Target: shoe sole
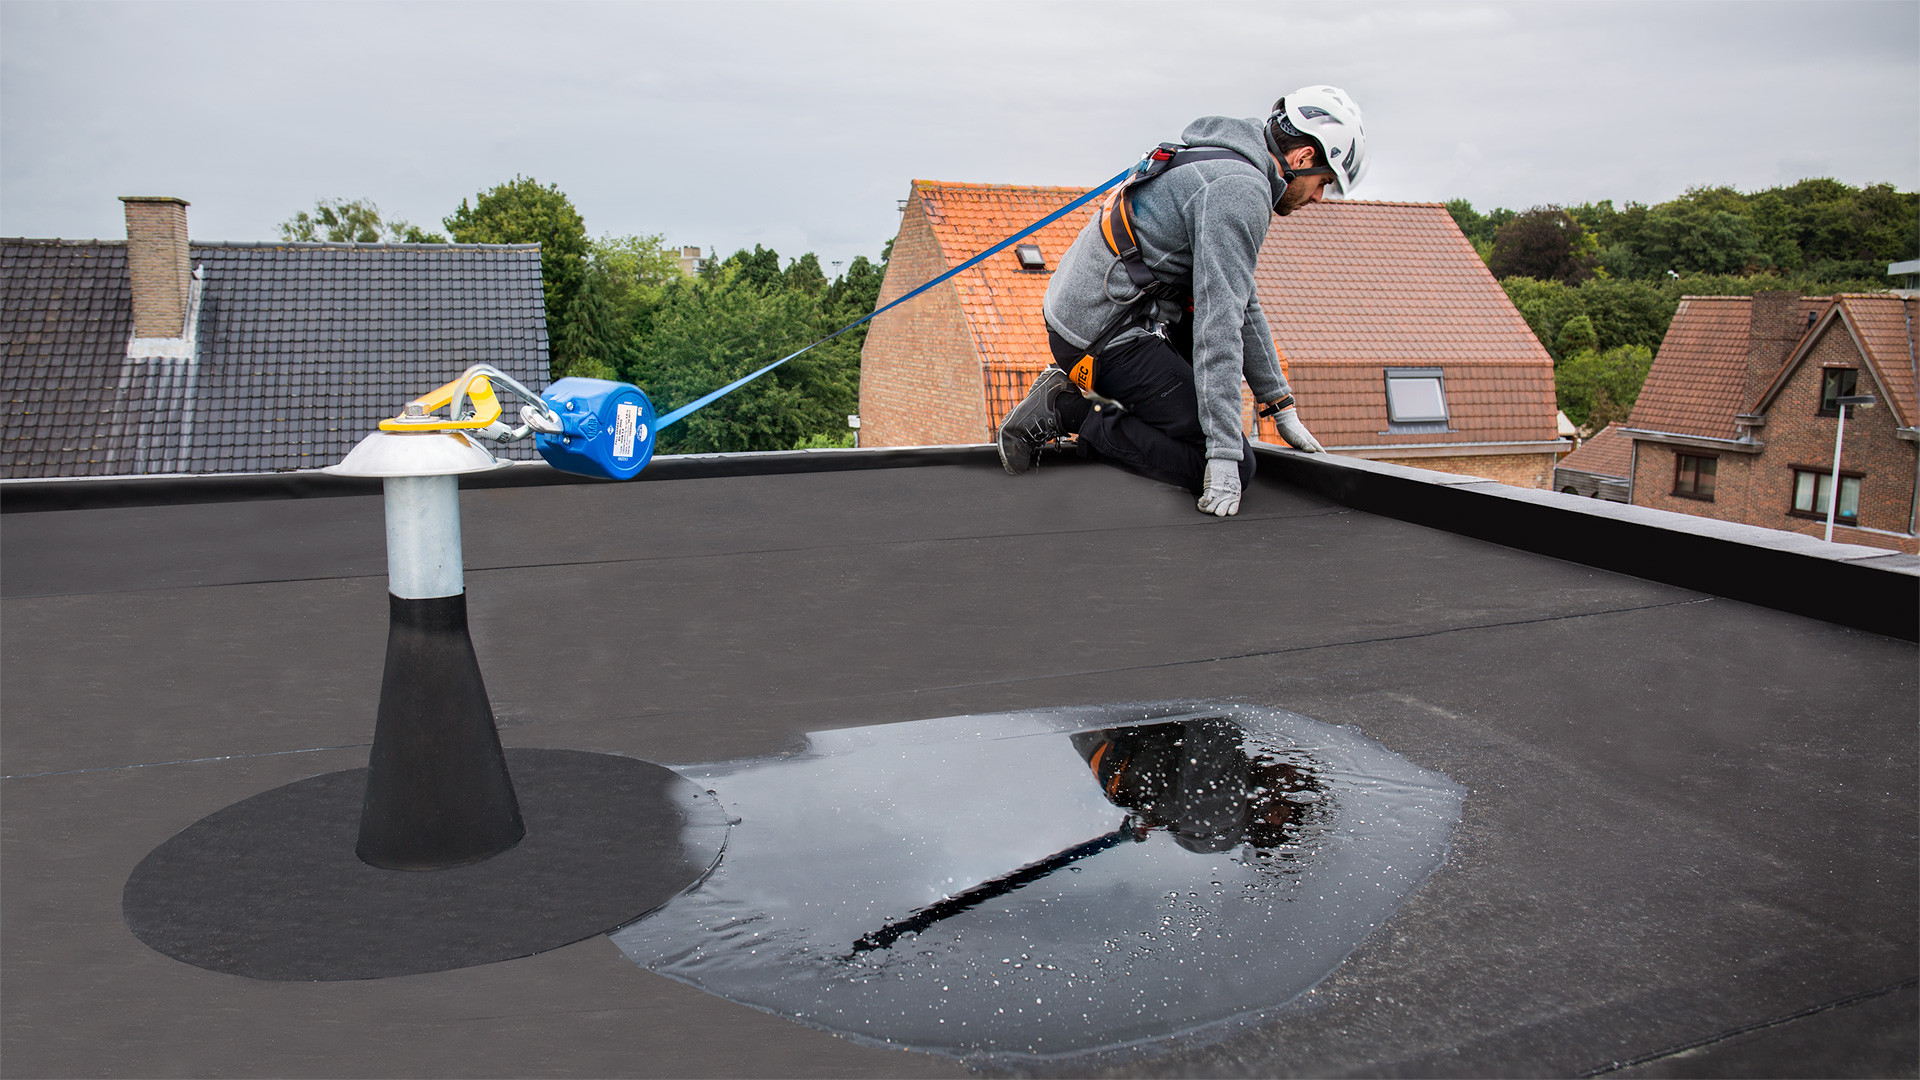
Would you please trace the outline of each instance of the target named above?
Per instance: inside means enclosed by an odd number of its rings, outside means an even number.
[[[1041,389],[1043,384],[1052,381],[1066,382],[1065,375],[1052,367],[1041,373],[1030,388],[1026,397],[1009,412],[996,436],[998,454],[1004,469],[1011,475],[1020,475],[1033,469],[1039,456],[1039,447],[1030,444],[1020,436],[1009,436],[1007,426],[1020,411],[1033,397],[1034,392]],[[1016,450],[1010,454],[1009,442],[1016,444]],[[1015,465],[1016,458],[1020,460],[1021,464]]]

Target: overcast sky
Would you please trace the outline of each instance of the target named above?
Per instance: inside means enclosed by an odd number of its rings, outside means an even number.
[[[119,194],[185,197],[196,240],[276,240],[278,223],[322,197],[371,198],[387,216],[434,228],[462,199],[521,173],[561,187],[595,233],[644,233],[727,252],[762,243],[790,258],[811,249],[826,263],[880,253],[912,179],[1091,186],[1203,114],[1256,115],[1294,86],[1325,82],[1345,87],[1365,110],[1372,166],[1357,198],[1471,201],[1481,209],[1602,199],[1660,202],[1702,183],[1755,189],[1812,176],[1920,185],[1920,3],[842,3],[420,4],[0,2],[0,236],[124,237]]]

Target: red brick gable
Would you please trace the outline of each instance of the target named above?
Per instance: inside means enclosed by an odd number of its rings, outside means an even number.
[[[1797,368],[1806,359],[1815,341],[1837,321],[1846,331],[1884,393],[1881,404],[1890,409],[1900,427],[1913,426],[1916,415],[1916,356],[1913,318],[1920,301],[1891,294],[1843,294],[1835,297],[1831,308],[1794,351],[1754,410],[1765,412]]]
[[[951,285],[974,341],[985,381],[987,421],[995,428],[1051,359],[1041,306],[1052,269],[1096,210],[1098,201],[1022,239],[1020,243],[1038,245],[1048,270],[1044,272],[1023,270],[1012,247],[953,278]],[[916,179],[912,196],[924,206],[927,220],[946,260],[942,270],[960,263],[1087,193],[1087,188],[946,183]],[[902,282],[901,292],[918,282]]]

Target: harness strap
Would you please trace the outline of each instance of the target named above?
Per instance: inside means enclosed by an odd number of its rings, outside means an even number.
[[[1178,166],[1201,161],[1229,159],[1245,162],[1245,158],[1235,151],[1217,148],[1188,148],[1165,142],[1147,155],[1141,167],[1105,199],[1101,213],[1102,236],[1111,253],[1120,261],[1132,284],[1145,295],[1157,300],[1182,301],[1187,292],[1179,283],[1162,281],[1145,264],[1132,223],[1131,197],[1134,189]]]
[[[1136,188],[1178,166],[1208,160],[1235,160],[1252,166],[1241,153],[1222,148],[1191,148],[1175,143],[1163,143],[1148,154],[1130,176],[1106,197],[1100,212],[1102,238],[1144,300],[1171,301],[1192,308],[1192,300],[1186,284],[1162,280],[1145,264],[1132,223],[1131,195]],[[1123,408],[1093,391],[1099,358],[1114,337],[1127,326],[1139,303],[1121,309],[1067,372],[1069,379],[1088,397],[1107,406]]]

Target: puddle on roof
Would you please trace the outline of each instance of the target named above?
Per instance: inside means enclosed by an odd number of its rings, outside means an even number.
[[[1357,733],[1274,708],[1107,706],[973,716],[815,733],[805,754],[679,769],[714,792],[736,821],[718,869],[698,886],[612,937],[631,960],[717,995],[860,1039],[959,1056],[1024,1059],[1075,1054],[1189,1033],[1292,1000],[1332,972],[1443,859],[1465,790]]]

